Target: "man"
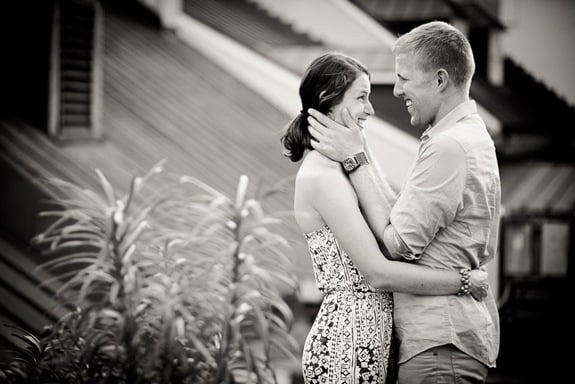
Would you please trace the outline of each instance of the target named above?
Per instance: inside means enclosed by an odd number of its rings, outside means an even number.
[[[441,22],[430,22],[417,27],[397,40],[394,46],[396,81],[393,92],[396,97],[404,99],[412,126],[420,127],[422,131],[420,147],[407,181],[397,197],[370,156],[361,132],[351,119],[347,118],[343,127],[315,110],[310,110],[309,129],[315,140],[311,143],[315,149],[336,161],[340,161],[351,180],[359,198],[361,209],[388,257],[438,268],[456,269],[481,267],[494,257],[496,251],[500,210],[500,182],[494,144],[469,95],[470,86],[475,66],[470,44],[463,34],[451,25]],[[499,319],[495,300],[490,290],[480,303],[467,296],[423,296],[394,293],[394,324],[399,342],[399,383],[478,383],[485,382],[489,367],[494,367],[499,349]]]

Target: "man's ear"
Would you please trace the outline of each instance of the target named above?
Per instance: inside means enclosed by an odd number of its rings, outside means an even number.
[[[449,75],[446,70],[442,69],[439,69],[436,74],[436,86],[440,91],[444,90],[447,86],[449,79]]]

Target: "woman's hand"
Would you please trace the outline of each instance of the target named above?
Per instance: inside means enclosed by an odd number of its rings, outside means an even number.
[[[470,276],[469,280],[470,288],[470,295],[476,300],[480,302],[487,297],[489,283],[488,280],[488,273],[482,269],[475,269],[470,271]]]

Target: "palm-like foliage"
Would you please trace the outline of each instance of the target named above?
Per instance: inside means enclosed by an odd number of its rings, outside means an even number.
[[[63,198],[57,202],[58,209],[41,213],[54,219],[51,225],[33,240],[54,257],[42,266],[64,281],[58,297],[75,308],[37,340],[33,335],[16,336],[36,341],[32,352],[0,368],[0,373],[14,382],[27,375],[27,382],[104,383],[276,383],[272,361],[272,350],[277,349],[291,357],[298,348],[289,333],[293,314],[282,297],[296,288],[296,280],[286,253],[287,241],[273,228],[282,228],[281,214],[273,216],[265,213],[259,200],[247,198],[248,178],[241,175],[235,200],[227,197],[198,180],[188,177],[162,179],[163,167],[160,163],[142,177],[134,177],[126,194],[118,197],[104,175],[98,171],[103,191],[103,196],[61,180],[51,180],[52,185],[61,189]]]

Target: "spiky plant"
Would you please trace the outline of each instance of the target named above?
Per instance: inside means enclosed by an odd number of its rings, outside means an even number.
[[[33,240],[54,258],[42,266],[64,282],[59,292],[59,299],[75,308],[50,328],[34,345],[33,360],[26,359],[17,367],[39,382],[92,383],[276,383],[271,351],[276,349],[291,357],[298,347],[289,333],[293,314],[282,297],[297,288],[287,252],[288,243],[279,232],[283,224],[281,213],[270,215],[265,213],[260,200],[248,197],[248,178],[241,175],[235,199],[229,198],[193,177],[162,179],[163,165],[159,164],[142,177],[134,177],[126,194],[119,197],[104,175],[97,170],[103,191],[102,195],[61,180],[52,180],[51,184],[61,190],[64,197],[56,202],[59,208],[41,214],[53,218],[53,223]],[[10,363],[0,367],[0,376],[9,373]],[[19,382],[14,374],[10,382]]]

